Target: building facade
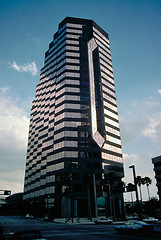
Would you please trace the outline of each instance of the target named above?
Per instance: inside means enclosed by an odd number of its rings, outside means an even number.
[[[161,201],[161,156],[157,156],[157,157],[152,158],[152,163],[154,164],[154,168],[156,181],[156,185],[158,189],[158,192],[157,192],[159,196],[159,200]]]
[[[24,190],[24,200],[32,200],[45,198],[49,209],[54,207],[57,215],[65,216],[70,215],[72,210],[75,216],[85,215],[91,211],[93,216],[97,214],[97,198],[105,196],[108,198],[109,193],[103,193],[103,178],[105,178],[104,185],[111,184],[114,201],[118,214],[121,214],[122,195],[118,190],[121,183],[121,179],[124,175],[123,168],[121,141],[113,72],[110,48],[109,37],[107,33],[94,22],[91,20],[66,17],[59,25],[58,31],[54,34],[53,41],[49,44],[49,48],[45,54],[44,66],[41,70],[40,77],[40,82],[37,86],[35,99],[32,103],[29,131]]]

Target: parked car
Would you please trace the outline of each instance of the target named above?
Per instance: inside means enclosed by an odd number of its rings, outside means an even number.
[[[144,218],[143,221],[147,223],[157,223],[158,221],[159,220],[153,217],[146,217],[148,218]]]
[[[34,215],[29,214],[25,214],[27,215],[24,217],[31,219],[35,218],[32,216]]]
[[[3,240],[47,240],[45,237],[44,239],[42,235],[39,231],[35,230],[25,230],[27,231],[22,231],[13,233],[13,232],[4,233],[3,238]]]
[[[112,222],[114,221],[109,218],[97,218],[94,223],[97,224],[109,224],[114,223]]]
[[[128,234],[133,233],[131,234],[136,233],[149,233],[153,231],[153,227],[150,225],[142,221],[132,220],[130,220],[126,222],[124,223],[126,224],[117,226],[116,225],[115,230],[119,233],[130,233]]]

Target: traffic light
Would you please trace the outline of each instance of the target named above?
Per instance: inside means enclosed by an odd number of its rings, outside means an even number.
[[[11,191],[9,190],[4,190],[4,195],[11,195]]]

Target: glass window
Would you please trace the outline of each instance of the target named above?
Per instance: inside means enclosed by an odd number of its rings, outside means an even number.
[[[119,128],[119,123],[112,120],[106,117],[105,118],[105,122],[109,124],[118,128]]]
[[[68,23],[65,25],[68,27],[78,28],[82,28],[83,25],[82,24],[78,24]]]
[[[82,30],[72,29],[67,28],[66,31],[67,33],[71,32],[69,33],[75,33],[82,34]]]

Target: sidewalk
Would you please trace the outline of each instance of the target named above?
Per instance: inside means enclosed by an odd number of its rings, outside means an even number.
[[[96,224],[94,223],[97,218],[92,218],[92,220],[91,220],[87,218],[81,218],[77,217],[72,219],[71,217],[70,219],[66,218],[58,218],[54,219],[53,223],[54,222],[55,223],[59,223],[74,224]],[[116,225],[120,224],[124,224],[126,222],[124,221],[117,221],[112,223],[113,224],[118,224]]]
[[[78,218],[72,218],[74,219],[70,218],[69,219],[67,218],[58,218],[54,219],[54,221],[52,222],[56,223],[60,223],[75,224],[94,224],[95,218],[92,219],[92,221],[87,218],[82,218],[76,217]]]

